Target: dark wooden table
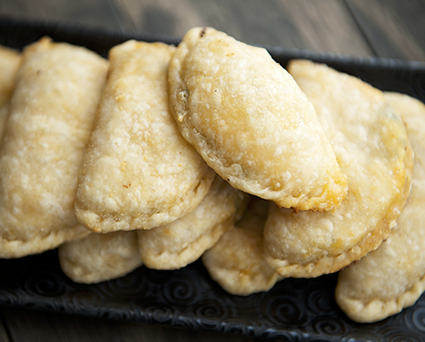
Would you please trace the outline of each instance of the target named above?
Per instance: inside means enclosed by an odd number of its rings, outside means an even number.
[[[269,46],[277,46],[357,56],[380,56],[415,61],[425,61],[425,0],[419,0],[269,0],[265,1],[247,0],[182,0],[178,1],[154,0],[0,0],[0,16],[15,18],[66,23],[85,27],[107,29],[130,33],[159,33],[180,37],[192,26],[212,26],[248,43]],[[10,308],[0,308],[0,341],[14,342],[27,341],[179,341],[253,341],[250,338],[155,326],[144,323],[115,321]]]

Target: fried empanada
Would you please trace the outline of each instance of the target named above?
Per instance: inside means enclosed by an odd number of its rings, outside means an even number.
[[[230,229],[240,217],[246,205],[248,199],[248,195],[232,187],[220,177],[216,177],[207,195],[194,211],[177,220],[166,225],[149,230],[142,231],[138,230],[140,252],[142,260],[147,267],[157,269],[177,269],[183,267],[196,260],[209,248],[215,244],[223,233]]]
[[[268,263],[284,277],[313,277],[337,271],[372,250],[377,248],[395,225],[409,194],[413,167],[413,153],[409,142],[405,125],[393,109],[385,100],[382,92],[354,77],[336,71],[326,66],[307,61],[292,61],[289,66],[289,70],[315,107],[320,121],[334,150],[342,170],[347,176],[349,190],[347,196],[339,208],[332,212],[294,212],[290,210],[272,207],[265,228],[265,247]]]
[[[385,93],[385,100],[393,106],[407,125],[408,133],[415,155],[415,164],[414,168],[411,194],[403,211],[397,221],[397,226],[393,228],[388,238],[377,250],[370,253],[358,262],[349,266],[340,272],[335,295],[337,303],[350,318],[358,322],[372,322],[380,320],[399,312],[404,308],[413,305],[425,289],[425,146],[425,107],[423,103],[406,95],[394,93]]]
[[[169,223],[190,212],[199,204],[208,191],[215,174],[206,164],[195,150],[182,137],[173,118],[169,112],[167,82],[167,71],[169,59],[175,47],[160,43],[150,43],[129,41],[113,48],[110,52],[110,72],[101,101],[80,174],[75,209],[78,220],[90,230],[96,232],[108,232],[120,230],[149,229]]]
[[[199,152],[210,167],[234,187],[262,198],[272,200],[282,207],[291,207],[301,210],[312,209],[322,211],[331,210],[339,206],[347,191],[346,180],[338,165],[333,151],[320,125],[313,107],[290,75],[272,59],[265,49],[247,45],[211,28],[194,28],[187,33],[174,54],[169,65],[170,106],[182,134]]]
[[[279,275],[268,265],[263,256],[263,231],[267,216],[270,202],[262,200],[256,197],[252,197],[251,202],[241,220],[231,229],[222,235],[219,241],[210,249],[203,254],[202,260],[210,275],[220,286],[228,292],[235,295],[249,295],[256,292],[267,291],[280,279]]]
[[[4,134],[4,129],[8,114],[9,101],[11,97],[15,82],[15,76],[21,62],[21,56],[19,52],[15,50],[2,46],[0,46],[0,145]]]
[[[58,250],[59,260],[61,268],[66,275],[75,282],[82,283],[96,283],[120,277],[125,275],[142,265],[137,242],[137,234],[134,230],[127,232],[114,232],[106,234],[90,234],[84,238],[66,243],[60,246]]]
[[[87,235],[88,231],[78,224],[75,216],[74,205],[78,174],[107,72],[108,62],[96,54],[84,48],[62,43],[54,43],[47,37],[26,48],[23,53],[23,60],[16,77],[16,86],[11,100],[9,116],[0,157],[0,257],[8,258],[41,252],[57,246],[66,241]]]

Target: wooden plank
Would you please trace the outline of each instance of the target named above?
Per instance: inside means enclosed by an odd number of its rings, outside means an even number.
[[[399,1],[395,0],[346,0],[347,6],[341,0],[298,0],[271,0],[260,2],[253,0],[181,0],[177,3],[166,0],[147,0],[143,2],[136,0],[40,0],[36,2],[27,0],[0,1],[0,14],[32,19],[56,21],[93,27],[100,27],[131,32],[136,30],[167,34],[181,37],[192,26],[212,26],[251,44],[276,45],[287,47],[306,48],[314,50],[356,55],[374,55],[425,61],[425,7],[422,0]]]
[[[283,11],[290,13],[293,24],[300,33],[305,43],[306,48],[316,51],[329,52],[361,56],[368,56],[373,54],[373,52],[365,41],[350,13],[344,3],[339,0],[321,0],[317,1],[311,0],[296,1],[286,0],[281,0],[284,5]]]
[[[0,312],[4,317],[4,321],[7,325],[11,340],[2,338],[0,329],[0,341],[22,342],[26,341],[37,342],[53,341],[72,342],[93,342],[122,341],[131,342],[141,341],[164,342],[183,342],[192,341],[213,342],[219,340],[222,342],[253,342],[252,338],[237,336],[220,334],[212,332],[191,330],[179,328],[157,326],[145,323],[136,322],[118,321],[62,314],[47,313],[29,310],[9,308],[2,308]]]
[[[180,0],[177,2],[165,0],[146,0],[142,1],[136,0],[113,0],[116,5],[126,12],[128,17],[136,31],[146,33],[164,34],[177,37],[181,37],[186,31],[188,27],[201,26],[202,19],[197,11],[191,5],[189,0]]]
[[[337,0],[270,0],[266,1],[248,0],[181,0],[177,3],[167,0],[146,0],[142,2],[138,0],[38,0],[37,2],[28,0],[0,1],[0,14],[31,19],[38,19],[133,32],[161,33],[173,36],[182,37],[189,28],[196,26],[212,26],[248,43],[269,46],[278,46],[364,56],[373,54],[344,2]]]
[[[365,36],[378,56],[421,61],[425,61],[425,4],[423,0],[410,0],[406,1],[392,0],[346,0],[348,5],[352,12]]]
[[[90,27],[103,28],[125,31],[132,30],[131,22],[126,16],[126,12],[121,10],[121,8],[116,6],[114,2],[110,0],[74,0],[70,1],[64,0],[39,0],[35,1],[27,0],[14,0],[12,1],[0,1],[0,15],[33,20],[43,20]]]
[[[287,48],[296,48],[356,55],[369,55],[373,53],[363,37],[345,4],[339,0],[321,0],[317,1],[309,0],[270,0],[266,1],[248,0],[181,0],[177,3],[166,0],[146,0],[142,2],[138,0],[113,0],[121,3],[136,30],[147,32],[157,32],[175,36],[182,37],[187,30],[194,26],[210,26],[223,31],[244,42],[269,46],[281,46]]]

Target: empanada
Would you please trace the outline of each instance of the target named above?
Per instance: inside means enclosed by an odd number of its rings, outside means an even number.
[[[96,283],[120,277],[125,275],[142,265],[137,242],[137,235],[134,230],[129,232],[114,232],[106,234],[90,234],[84,238],[66,243],[60,246],[58,251],[60,266],[64,273],[75,282],[82,283]]]
[[[138,230],[140,252],[142,260],[147,267],[157,269],[177,269],[183,267],[199,258],[206,250],[214,245],[223,233],[230,229],[240,217],[246,205],[248,199],[248,195],[232,187],[217,175],[207,195],[194,211],[177,220],[166,225],[149,230]]]
[[[332,212],[294,212],[290,210],[272,207],[265,228],[265,247],[268,263],[284,277],[313,277],[337,271],[372,250],[376,249],[386,237],[400,214],[409,195],[413,165],[413,153],[410,146],[405,125],[385,100],[382,92],[354,77],[336,71],[326,66],[307,61],[292,61],[289,66],[289,70],[315,107],[320,121],[334,150],[342,170],[347,176],[349,190],[347,196],[339,208]]]
[[[17,74],[15,89],[11,100],[9,116],[0,157],[0,257],[8,258],[41,252],[48,249],[53,248],[66,241],[87,235],[88,231],[77,223],[73,206],[77,187],[77,177],[96,111],[100,96],[106,77],[108,62],[96,54],[83,48],[61,43],[54,43],[47,37],[26,48],[23,53],[23,60]]]
[[[8,114],[9,101],[14,87],[16,73],[18,69],[21,62],[21,56],[19,52],[15,50],[2,46],[0,46],[0,145],[4,134],[4,129]]]
[[[170,60],[169,71],[170,106],[182,134],[196,149],[213,169],[234,187],[262,198],[272,200],[282,207],[291,207],[301,210],[311,209],[323,211],[336,209],[347,193],[346,178],[341,172],[331,147],[320,125],[313,107],[290,75],[272,59],[265,49],[247,45],[211,28],[194,28],[187,33]]]
[[[408,132],[415,155],[415,164],[414,168],[411,194],[403,211],[397,221],[397,226],[393,228],[387,239],[377,250],[370,253],[358,262],[349,266],[340,272],[335,295],[338,304],[345,313],[352,319],[358,322],[372,322],[381,320],[400,311],[404,308],[413,305],[425,289],[425,146],[425,107],[423,103],[406,95],[394,93],[385,93],[385,100],[393,106],[407,125]]]
[[[202,260],[210,275],[217,283],[229,293],[237,295],[248,295],[256,292],[267,291],[280,279],[279,275],[268,265],[263,256],[263,231],[267,216],[270,202],[262,200],[256,197],[252,197],[251,203],[240,221],[231,229],[222,235],[219,241],[210,249],[203,254]]]
[[[206,164],[195,150],[182,137],[173,118],[169,112],[167,82],[166,74],[170,57],[175,48],[162,43],[150,43],[129,41],[113,48],[110,52],[110,72],[101,101],[80,174],[75,209],[78,220],[90,230],[96,232],[108,232],[120,230],[149,229],[169,223],[193,210],[201,201],[208,191],[215,174]]]

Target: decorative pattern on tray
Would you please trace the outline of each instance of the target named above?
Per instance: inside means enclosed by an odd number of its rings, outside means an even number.
[[[421,297],[417,304],[397,315],[378,323],[363,325],[352,322],[339,310],[333,298],[336,279],[335,275],[324,276],[314,279],[301,279],[289,278],[281,281],[269,292],[242,297],[229,295],[210,279],[208,274],[199,261],[177,271],[156,271],[141,267],[125,277],[94,285],[77,284],[68,279],[62,272],[58,263],[56,251],[50,251],[39,255],[12,260],[0,260],[0,268],[4,276],[0,282],[0,303],[10,306],[85,315],[120,320],[131,320],[196,329],[203,329],[249,336],[297,341],[311,341],[315,340],[338,341],[359,338],[370,341],[395,341],[399,340],[420,341],[425,331],[425,298]]]

